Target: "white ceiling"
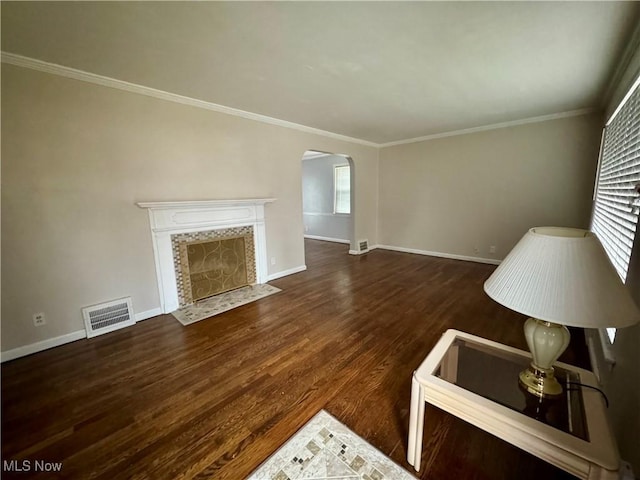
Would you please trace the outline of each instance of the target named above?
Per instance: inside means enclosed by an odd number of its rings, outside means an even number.
[[[2,47],[4,51],[380,144],[388,142],[569,111],[601,106],[603,95],[640,14],[640,2],[183,2],[2,2]]]

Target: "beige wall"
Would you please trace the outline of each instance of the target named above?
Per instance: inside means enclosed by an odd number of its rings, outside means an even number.
[[[622,458],[631,463],[636,476],[640,475],[640,449],[638,443],[640,428],[640,363],[640,324],[628,328],[618,329],[612,351],[617,364],[611,369],[601,365],[601,381],[610,401],[610,414],[615,434],[618,441]],[[627,280],[627,284],[639,309],[640,307],[640,235],[636,234],[635,242]]]
[[[382,244],[470,256],[493,257],[486,251],[491,244],[497,247],[495,258],[502,258],[528,227],[543,223],[586,225],[599,135],[599,119],[595,116],[578,117],[381,149],[379,173],[377,149],[152,98],[8,65],[2,65],[2,225],[3,229],[2,352],[83,329],[80,307],[131,294],[136,312],[144,312],[159,307],[147,213],[134,205],[138,201],[272,197],[279,199],[266,207],[268,255],[278,261],[268,272],[272,274],[304,265],[301,178],[301,155],[309,149],[345,154],[353,157],[355,183],[355,239],[368,238],[371,245]],[[32,325],[32,314],[44,311],[48,324],[37,328]]]
[[[268,257],[276,257],[277,265],[268,267],[270,275],[304,265],[301,178],[301,156],[309,149],[346,154],[353,157],[356,183],[356,237],[376,238],[377,149],[262,123],[8,65],[2,67],[2,352],[83,329],[80,307],[131,295],[136,313],[159,308],[159,302],[147,212],[134,205],[139,201],[276,197],[278,201],[266,207]],[[44,311],[48,324],[34,328],[32,314]]]
[[[380,244],[457,255],[501,260],[530,227],[545,225],[588,227],[591,208],[591,200],[601,132],[601,116],[592,114],[523,125],[384,148],[380,151],[379,222],[378,240]],[[496,245],[496,254],[488,253],[491,245]]]

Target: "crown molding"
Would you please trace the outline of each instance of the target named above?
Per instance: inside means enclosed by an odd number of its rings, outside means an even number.
[[[596,112],[599,108],[588,108],[523,119],[428,135],[414,138],[383,143],[377,143],[314,128],[280,119],[245,111],[152,88],[96,74],[7,52],[1,52],[1,62],[4,63],[103,86],[152,97],[163,100],[226,114],[329,138],[376,148],[382,148],[480,132],[515,126],[583,115]]]
[[[335,139],[377,148],[378,144],[368,141],[339,134],[267,116],[241,110],[160,90],[88,72],[3,51],[1,55],[1,62],[90,83],[156,98],[177,103],[227,114],[251,120]]]
[[[434,134],[425,136],[379,144],[379,148],[383,148],[406,144],[414,143],[448,137],[463,135],[480,132],[504,128],[565,118],[584,115],[599,111],[600,109],[591,107],[583,109],[557,113],[546,115],[505,122],[452,131]]]

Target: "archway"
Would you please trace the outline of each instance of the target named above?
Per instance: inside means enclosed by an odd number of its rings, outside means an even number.
[[[353,160],[350,156],[316,150],[306,150],[302,156],[302,212],[305,238],[345,244],[345,253],[353,252],[355,244],[355,216],[356,212],[355,191],[355,178],[356,174]]]

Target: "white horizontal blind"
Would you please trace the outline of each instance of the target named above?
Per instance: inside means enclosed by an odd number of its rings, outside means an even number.
[[[335,190],[334,209],[334,213],[349,214],[350,212],[350,167],[347,165],[343,166],[334,166],[334,184]]]
[[[640,181],[640,88],[635,90],[605,129],[604,139],[600,162],[591,230],[598,236],[623,282],[626,280],[630,258],[638,222],[638,205],[633,203],[638,195],[634,188]]]

